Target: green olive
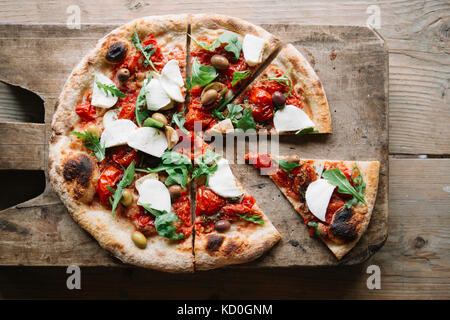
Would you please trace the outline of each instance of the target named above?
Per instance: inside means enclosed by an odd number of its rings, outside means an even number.
[[[133,201],[133,197],[131,191],[129,189],[125,189],[122,194],[122,197],[120,201],[125,207],[127,207],[131,205]]]
[[[98,126],[94,124],[92,124],[88,126],[86,130],[89,133],[98,137],[100,137],[100,130]]]
[[[119,69],[116,75],[118,80],[121,82],[124,82],[129,79],[130,75],[130,71],[129,70],[125,68],[120,68],[122,69]]]
[[[131,236],[131,238],[135,244],[138,248],[145,249],[147,245],[147,238],[142,233],[138,231],[134,231]]]
[[[228,59],[224,56],[217,54],[216,54],[212,56],[210,61],[213,66],[217,69],[220,70],[224,70],[228,68],[229,64],[229,63]]]
[[[211,104],[216,101],[217,97],[218,97],[218,93],[217,91],[213,89],[209,89],[201,95],[201,102],[203,105],[207,105]]]
[[[163,124],[165,127],[168,123],[168,121],[166,117],[161,113],[154,113],[151,118],[159,122],[163,123]]]

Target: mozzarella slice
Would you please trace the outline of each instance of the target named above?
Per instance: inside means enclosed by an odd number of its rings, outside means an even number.
[[[162,108],[170,104],[171,100],[164,89],[162,88],[161,83],[159,79],[152,79],[145,89],[147,90],[146,97],[147,109],[154,111],[160,110]]]
[[[161,72],[161,78],[167,77],[169,79],[175,83],[180,87],[184,85],[184,81],[181,74],[179,66],[179,62],[176,60],[169,60],[163,68]]]
[[[114,96],[110,93],[106,94],[106,92],[102,89],[97,86],[96,81],[97,79],[101,83],[107,85],[113,85],[115,88],[115,83],[110,79],[103,74],[97,73],[95,76],[93,86],[93,91],[92,95],[91,104],[97,107],[105,108],[109,108],[115,105],[119,97]]]
[[[234,132],[234,128],[231,119],[227,118],[227,119],[221,121],[216,124],[212,127],[211,127],[210,131],[214,132],[225,133],[232,133]]]
[[[133,133],[128,136],[127,144],[131,147],[146,153],[160,158],[164,152],[168,147],[168,143],[165,134],[161,131],[155,128],[151,127],[142,127],[133,131]]]
[[[242,47],[245,60],[249,66],[254,66],[262,62],[262,56],[265,44],[265,40],[250,34],[247,34],[244,38]]]
[[[104,128],[108,127],[111,123],[117,120],[118,120],[118,116],[120,113],[120,109],[114,109],[106,112],[103,117],[103,124]]]
[[[148,204],[152,208],[157,210],[171,212],[171,200],[169,191],[167,187],[163,183],[158,180],[152,179],[146,179],[140,186],[138,190],[139,193],[138,204]]]
[[[334,190],[335,186],[331,185],[327,180],[323,179],[318,179],[309,184],[305,194],[306,202],[309,209],[316,217],[322,221],[325,221],[326,213],[327,208]]]
[[[324,168],[325,161],[323,160],[315,160],[313,164],[311,165],[315,171],[318,178],[320,178],[323,172]]]
[[[140,192],[142,184],[147,180],[151,179],[156,180],[160,179],[159,178],[159,176],[157,172],[153,172],[155,173],[150,173],[140,178],[135,181],[135,188]]]
[[[232,198],[243,196],[244,192],[237,187],[234,176],[226,159],[222,158],[217,163],[218,167],[214,174],[209,177],[209,183],[208,187],[214,191],[217,194],[223,197]]]
[[[315,127],[315,125],[304,111],[297,107],[292,105],[286,105],[285,107],[275,112],[274,119],[274,126],[276,131],[280,132],[291,131],[295,131],[300,130],[311,127]]]
[[[120,119],[113,122],[106,127],[101,136],[100,143],[105,145],[105,148],[127,144],[128,137],[133,133],[137,127],[132,121],[125,119]]]

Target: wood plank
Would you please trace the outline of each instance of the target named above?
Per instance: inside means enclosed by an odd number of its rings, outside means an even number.
[[[283,240],[268,255],[252,264],[247,264],[243,267],[326,265],[358,263],[366,259],[382,246],[386,238],[387,210],[387,108],[386,104],[387,88],[387,53],[380,38],[366,27],[343,27],[280,25],[262,25],[286,42],[291,42],[316,62],[316,70],[329,90],[328,99],[332,107],[334,131],[332,135],[302,139],[295,137],[282,137],[280,148],[284,154],[296,149],[305,157],[314,158],[355,159],[362,153],[366,160],[376,159],[383,162],[377,203],[372,216],[374,222],[354,250],[342,261],[337,261],[324,245],[307,236],[303,222],[287,202],[282,201],[284,215],[274,215],[278,208],[264,200],[270,199],[275,192],[270,186],[253,190],[259,178],[257,171],[249,171],[250,167],[242,166],[238,170],[238,177],[243,181],[253,181],[247,186],[252,193],[260,197],[260,203],[283,236]],[[87,43],[95,43],[101,33],[106,33],[113,26],[91,25],[82,33],[57,25],[11,25],[0,30],[0,48],[15,47],[14,56],[5,51],[6,63],[0,67],[0,77],[6,77],[15,84],[27,79],[26,87],[37,91],[45,100],[47,124],[51,119],[55,98],[59,93],[61,81],[67,69],[78,62],[81,53],[72,49]],[[38,236],[32,230],[40,223],[42,208],[36,210],[34,203],[29,211],[27,207],[20,210],[30,217],[21,225],[17,219],[21,216],[16,209],[6,210],[3,215],[8,222],[31,230],[35,246],[23,248],[23,243],[13,244],[0,263],[8,265],[14,262],[30,265],[62,265],[71,257],[55,253],[64,249],[64,242],[59,240],[60,234],[54,233],[50,238]],[[84,242],[83,233],[71,232],[75,228],[80,229],[66,216],[55,229],[63,233],[62,239],[69,239],[66,250],[71,253],[73,260],[85,265],[110,265],[114,263],[104,254],[105,259],[93,260],[85,255],[89,250],[81,252],[71,251],[71,243]],[[23,65],[25,59],[35,68],[50,69],[48,79],[43,81],[39,73],[28,75]],[[53,206],[44,208],[63,214],[65,210],[62,206]],[[303,233],[293,233],[293,226],[304,229]],[[60,68],[52,68],[55,59],[59,60]],[[345,81],[339,82],[340,74],[347,74]],[[66,46],[57,45],[64,37]],[[53,248],[43,245],[52,240]],[[58,224],[58,222],[49,220],[47,224]],[[332,51],[336,59],[329,58]],[[54,253],[42,252],[43,248]],[[354,128],[348,131],[339,128]],[[94,243],[92,250],[99,247]],[[47,125],[47,135],[51,128]],[[44,254],[48,259],[40,259]],[[360,56],[366,56],[362,62]]]
[[[130,267],[120,268],[82,267],[82,290],[67,290],[65,286],[65,268],[48,267],[32,268],[22,268],[0,267],[0,297],[7,298],[88,298],[191,299],[231,298],[248,299],[408,299],[450,299],[450,293],[449,217],[450,199],[450,159],[398,159],[390,158],[390,197],[391,201],[390,216],[390,235],[385,246],[370,261],[358,266],[345,266],[329,268],[256,268],[235,270],[230,268],[188,275],[168,274]],[[373,264],[381,268],[381,290],[368,290],[366,286],[366,267]],[[35,221],[37,225],[31,232],[37,237],[45,238],[46,234],[57,233],[56,228],[47,222]],[[73,243],[73,251],[78,245],[82,251],[87,250],[87,257],[103,260],[102,251],[92,251],[84,241]],[[64,220],[67,214],[54,212],[48,208],[43,219]],[[26,230],[9,231],[3,229],[1,233],[18,233],[10,243],[23,241],[19,233]],[[16,221],[25,216],[20,210],[32,210],[31,204],[15,212],[19,215]],[[68,252],[64,250],[60,252],[68,265]],[[35,246],[30,238],[27,242],[31,248]],[[181,282],[186,290],[178,290]]]
[[[27,123],[0,122],[0,134],[3,138],[0,143],[0,169],[6,169],[39,170],[43,170],[45,161],[45,124]]]
[[[201,0],[182,0],[172,1],[170,8],[163,3],[141,0],[125,2],[110,0],[104,10],[96,4],[84,1],[80,5],[82,23],[124,23],[134,18],[147,15],[168,14],[175,12],[215,12],[240,17],[254,23],[298,23],[302,24],[365,25],[369,16],[366,11],[370,5],[377,5],[380,9],[382,27],[378,30],[385,40],[390,52],[390,126],[390,152],[409,154],[450,154],[450,146],[447,142],[450,132],[450,115],[448,87],[450,71],[448,20],[450,5],[447,0],[429,1],[413,0],[409,1],[397,0],[380,2],[355,0],[326,2],[308,1],[265,1],[251,0],[244,1],[230,0],[225,7],[222,1],[209,1],[207,7]],[[25,0],[20,2],[8,0],[0,4],[0,14],[3,22],[54,23],[66,23],[69,15],[66,11],[69,4],[61,1],[49,1]],[[30,10],[23,11],[24,5]]]

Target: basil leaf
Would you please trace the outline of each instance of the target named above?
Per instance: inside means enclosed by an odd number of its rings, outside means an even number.
[[[346,194],[353,195],[356,199],[364,204],[366,204],[364,197],[362,192],[358,192],[350,183],[340,169],[336,168],[334,169],[328,170],[323,173],[322,176],[324,178],[331,184],[338,187],[338,192]]]
[[[157,71],[153,63],[150,58],[156,50],[156,48],[153,48],[153,45],[149,45],[144,48],[139,39],[139,37],[136,30],[136,26],[134,26],[134,32],[131,40],[136,50],[140,51],[141,53],[144,57],[144,66],[146,66],[150,65],[154,71],[158,72]]]
[[[232,83],[232,87],[234,87],[238,82],[247,78],[251,75],[251,71],[250,70],[246,70],[244,71],[235,71],[233,74]]]
[[[79,138],[84,139],[83,143],[85,147],[94,152],[91,154],[93,155],[100,161],[104,160],[105,156],[105,146],[101,144],[99,139],[97,135],[89,133],[90,132],[85,131],[84,133],[73,131],[69,133],[76,136]]]
[[[148,117],[149,113],[148,109],[144,109],[144,107],[146,103],[146,96],[147,92],[146,87],[152,79],[152,75],[149,73],[143,84],[136,101],[136,111],[135,109],[136,120],[139,126],[142,127],[143,120]]]
[[[183,133],[187,134],[189,133],[187,129],[184,127],[185,119],[186,118],[181,115],[181,112],[177,113],[174,113],[172,117],[172,123],[175,123]]]
[[[115,85],[111,84],[112,85],[107,85],[100,82],[96,76],[95,81],[95,82],[98,87],[103,90],[106,96],[110,96],[109,95],[117,97],[126,97],[126,94],[122,93]]]
[[[243,215],[236,213],[236,214],[244,220],[257,224],[262,225],[264,224],[264,221],[261,215],[257,214],[255,214],[251,215],[251,213],[247,213]]]
[[[245,108],[243,111],[243,113],[242,118],[236,121],[236,123],[235,127],[243,130],[246,131],[250,129],[256,129],[256,124],[254,120],[251,108]]]
[[[122,197],[123,191],[126,187],[132,183],[135,175],[135,168],[134,161],[130,163],[130,164],[125,171],[123,176],[121,180],[117,185],[116,189],[113,193],[110,188],[108,188],[113,194],[112,200],[110,197],[110,202],[112,206],[112,215],[114,216],[115,209],[116,209],[118,204]]]
[[[203,87],[212,82],[218,75],[218,74],[213,66],[203,65],[198,62],[197,59],[194,59],[191,72],[191,76],[188,81],[187,85],[190,89],[194,86],[198,85],[201,87]]]
[[[295,162],[289,162],[286,160],[280,160],[274,159],[274,160],[284,171],[289,172],[293,170],[294,169],[299,166],[299,164]]]
[[[229,44],[223,48],[227,51],[234,53],[235,57],[235,60],[238,60],[242,49],[242,44],[239,39],[236,33],[227,31],[220,35],[217,40],[220,44],[225,43]]]
[[[143,208],[155,216],[155,228],[159,235],[167,238],[173,240],[180,240],[185,238],[184,234],[180,233],[176,233],[175,227],[172,224],[179,221],[179,219],[174,213],[163,210],[163,211],[151,208],[151,204],[147,204],[139,203]]]
[[[312,133],[316,133],[320,132],[313,127],[308,127],[297,131],[295,134],[296,135],[300,135]]]

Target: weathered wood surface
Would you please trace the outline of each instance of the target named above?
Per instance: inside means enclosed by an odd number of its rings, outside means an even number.
[[[81,297],[86,298],[340,298],[383,298],[387,299],[412,298],[450,298],[448,225],[440,222],[449,214],[450,159],[430,159],[418,160],[390,159],[389,237],[385,247],[366,264],[376,263],[382,270],[382,290],[367,290],[366,283],[365,265],[353,267],[309,269],[265,269],[221,270],[188,276],[169,275],[131,268],[83,268],[82,291],[67,291],[65,284],[65,268],[0,268],[0,297],[9,298]],[[202,0],[175,0],[168,4],[148,0],[142,1],[116,0],[103,5],[86,1],[79,2],[82,23],[123,23],[139,16],[177,12],[216,12],[240,17],[255,23],[283,23],[351,25],[364,26],[369,15],[366,11],[370,5],[378,5],[381,13],[381,28],[377,30],[385,40],[389,51],[389,121],[391,153],[446,155],[450,155],[449,132],[449,124],[448,81],[450,72],[449,43],[449,20],[450,4],[447,0],[433,1],[412,0],[368,1],[355,0],[345,1],[287,1],[229,0],[224,7],[223,1],[213,0],[206,5]],[[18,1],[4,0],[0,4],[1,21],[15,23],[65,23],[68,16],[66,9],[73,2],[29,0]],[[183,283],[186,292],[179,291],[179,283]],[[15,121],[10,117],[6,119],[3,112],[1,120]],[[1,105],[5,96],[0,96]],[[16,101],[9,100],[10,105]]]
[[[273,184],[267,184],[267,188],[254,188],[262,178],[247,165],[236,166],[241,181],[252,181],[252,185],[247,185],[283,236],[283,240],[268,254],[261,259],[244,267],[259,266],[309,266],[359,263],[369,257],[383,245],[387,235],[387,152],[387,52],[381,39],[366,27],[340,27],[284,25],[263,25],[264,28],[278,36],[287,43],[291,42],[304,52],[312,61],[327,91],[335,129],[332,135],[305,138],[285,137],[280,138],[280,153],[298,152],[305,157],[344,159],[361,159],[361,153],[366,160],[380,160],[382,164],[378,197],[373,215],[373,222],[355,249],[340,263],[318,239],[309,237],[301,219],[283,197],[277,200],[278,207],[271,201],[262,201],[281,195]],[[72,221],[63,205],[56,201],[48,185],[46,194],[30,202],[5,210],[0,215],[6,230],[0,236],[0,265],[66,265],[70,263],[81,265],[113,265],[117,263]],[[71,69],[98,39],[114,27],[102,25],[86,26],[84,31],[68,30],[65,26],[33,25],[5,25],[0,31],[0,54],[6,57],[4,65],[0,67],[0,80],[26,87],[38,93],[43,99],[46,107],[45,122],[50,123],[53,110],[54,100]],[[44,166],[38,167],[33,163],[32,169],[46,168],[46,158],[42,148],[40,158],[28,150],[19,153],[17,148],[23,148],[23,141],[31,141],[29,131],[33,127],[24,125],[27,131],[18,134],[21,123],[9,124],[0,127],[6,137],[7,145],[0,145],[5,151],[12,150],[6,153],[5,167],[26,166],[22,158],[43,162]],[[29,68],[49,69],[45,80],[38,74],[27,74]],[[41,137],[45,126],[49,131],[50,125],[33,124],[39,127]],[[47,144],[43,145],[41,140],[34,141],[47,149]],[[14,54],[9,54],[11,47],[15,47]],[[64,40],[65,46],[55,45]]]

